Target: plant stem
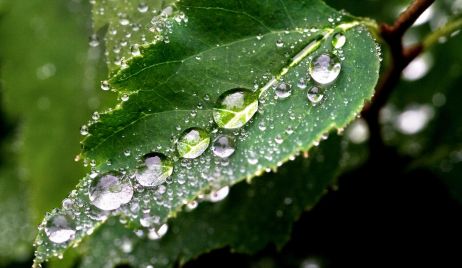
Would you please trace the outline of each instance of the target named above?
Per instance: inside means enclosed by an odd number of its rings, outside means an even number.
[[[366,105],[362,112],[364,118],[368,124],[370,132],[370,153],[371,157],[375,156],[379,158],[385,147],[381,134],[381,130],[379,120],[379,112],[386,103],[391,95],[393,89],[399,82],[403,69],[416,57],[423,51],[423,44],[419,44],[404,49],[402,40],[405,33],[413,24],[417,19],[435,0],[415,0],[405,11],[401,13],[394,23],[391,25],[384,24],[380,25],[380,35],[389,47],[391,54],[391,65],[381,78],[376,89],[375,95],[369,105]]]
[[[446,24],[433,32],[426,37],[423,42],[423,46],[425,50],[426,50],[438,42],[438,41],[441,37],[445,37],[450,35],[456,31],[462,29],[462,17],[457,18],[450,21]]]

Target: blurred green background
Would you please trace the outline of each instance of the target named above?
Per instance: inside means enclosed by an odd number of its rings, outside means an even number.
[[[367,130],[359,121],[344,133],[350,151],[350,170],[339,178],[338,190],[330,192],[313,211],[306,213],[295,225],[292,240],[280,253],[270,246],[255,256],[233,254],[227,249],[212,252],[189,264],[190,267],[207,267],[219,261],[223,266],[264,267],[336,267],[355,262],[362,267],[370,257],[378,263],[388,262],[409,248],[421,250],[419,255],[428,254],[426,259],[442,259],[454,264],[458,246],[450,247],[443,240],[456,241],[462,237],[459,225],[462,211],[462,120],[460,107],[462,76],[462,36],[456,33],[417,58],[403,74],[403,78],[381,116],[384,137],[392,156],[383,156],[383,166],[372,166],[367,157]],[[87,41],[91,33],[90,4],[84,0],[28,0],[12,1],[0,0],[0,153],[0,267],[30,267],[33,250],[32,243],[37,225],[45,213],[58,206],[88,169],[74,159],[79,152],[80,126],[86,122],[94,111],[110,107],[116,99],[111,93],[100,91],[99,82],[106,74],[102,47],[90,48]],[[439,0],[425,13],[405,37],[405,43],[415,43],[462,11],[462,1]],[[388,1],[370,0],[352,1],[328,0],[328,4],[359,16],[367,16],[382,22],[392,22],[409,1]],[[72,264],[71,258],[51,265],[62,267]],[[363,242],[362,246],[348,248],[348,242]],[[394,232],[391,237],[383,237],[375,232]],[[395,242],[395,246],[387,249],[382,242]],[[373,236],[368,238],[367,230],[371,228]],[[411,261],[413,255],[403,253]],[[386,47],[383,47],[386,66]]]

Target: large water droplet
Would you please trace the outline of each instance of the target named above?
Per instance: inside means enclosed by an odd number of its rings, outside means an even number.
[[[75,225],[73,219],[68,215],[62,214],[58,214],[50,217],[47,222],[45,226],[45,232],[49,239],[51,241],[55,243],[63,243],[68,241],[74,237],[75,233]]]
[[[143,157],[144,161],[144,165],[138,169],[135,175],[136,179],[141,185],[150,187],[157,186],[165,182],[166,179],[172,175],[173,169],[173,162],[168,158],[164,155],[159,153],[149,153]]]
[[[324,96],[321,92],[321,91],[318,87],[314,86],[308,90],[307,97],[310,102],[314,105],[318,104],[323,98]]]
[[[313,80],[320,84],[329,84],[336,80],[341,70],[341,65],[340,61],[337,56],[329,53],[323,53],[311,61],[309,68],[309,73]]]
[[[89,198],[93,205],[102,210],[113,210],[118,209],[122,205],[128,203],[132,199],[133,195],[133,189],[129,182],[123,180],[119,174],[111,173],[107,173],[99,176],[94,179],[90,187],[89,192]]]
[[[251,119],[258,109],[258,99],[257,94],[247,89],[237,88],[226,92],[219,97],[217,101],[216,105],[213,110],[213,117],[218,126],[222,128],[231,129],[240,128],[245,124]]]
[[[210,143],[210,137],[208,132],[202,129],[198,128],[191,128],[184,131],[181,135],[176,145],[179,156],[185,158],[192,159],[196,158],[202,154],[208,147]]]
[[[283,99],[284,99],[290,96],[291,94],[291,85],[284,82],[280,82],[276,87],[275,92],[278,98]]]
[[[338,49],[343,47],[345,45],[346,41],[346,36],[342,33],[336,33],[333,37],[332,41],[332,45],[336,48]]]
[[[219,135],[214,141],[212,146],[212,150],[215,155],[222,158],[226,158],[232,155],[235,151],[235,142],[233,137],[226,135]]]

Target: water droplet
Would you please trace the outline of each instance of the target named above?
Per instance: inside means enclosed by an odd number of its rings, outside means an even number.
[[[304,78],[300,78],[300,79],[297,84],[297,87],[301,89],[305,89],[307,86],[306,82]]]
[[[147,4],[143,2],[139,4],[137,8],[140,13],[145,13],[147,12],[149,8]]]
[[[100,115],[96,110],[92,115],[92,119],[95,120],[95,121],[100,119]]]
[[[141,185],[149,187],[157,186],[165,182],[167,178],[171,176],[174,168],[173,163],[169,158],[164,155],[160,153],[150,153],[143,157],[144,161],[144,165],[138,168],[135,174],[135,178]]]
[[[278,84],[275,90],[275,92],[278,98],[283,99],[284,99],[290,96],[291,94],[291,85],[284,82],[282,82]]]
[[[100,43],[99,40],[98,36],[96,34],[92,34],[89,39],[89,44],[91,47],[95,47],[99,46]]]
[[[80,130],[80,134],[84,136],[88,135],[89,133],[88,126],[86,125],[82,125],[84,126],[81,126]]]
[[[74,237],[75,233],[75,225],[73,219],[68,215],[62,214],[58,214],[50,217],[47,222],[45,226],[45,232],[49,239],[51,241],[55,243],[63,243],[68,241]]]
[[[336,33],[333,37],[332,41],[332,45],[336,48],[338,49],[343,47],[345,45],[346,41],[346,36],[342,33]]]
[[[106,173],[95,178],[92,183],[89,190],[89,198],[93,205],[102,210],[114,210],[119,208],[122,204],[126,204],[132,199],[133,193],[133,189],[129,182],[121,179],[119,174],[111,173]]]
[[[213,110],[213,117],[218,126],[222,128],[231,129],[240,128],[245,124],[251,119],[258,109],[258,96],[253,92],[247,89],[237,88],[226,92],[221,95],[218,99],[216,105]]]
[[[140,56],[141,54],[140,49],[138,44],[134,44],[130,49],[132,56]]]
[[[324,96],[321,92],[321,91],[318,87],[314,86],[308,90],[307,96],[309,101],[314,105],[318,104],[323,98]]]
[[[129,95],[128,94],[124,94],[120,97],[123,102],[125,102],[129,100]]]
[[[107,80],[103,80],[102,82],[101,80],[101,89],[104,91],[108,91],[110,89],[109,82]]]
[[[209,200],[212,202],[217,202],[221,201],[227,197],[229,193],[230,188],[228,187],[230,186],[226,186],[218,190],[211,193],[209,197]]]
[[[198,128],[191,128],[184,131],[181,135],[177,143],[176,147],[180,157],[191,159],[197,158],[199,156],[207,149],[210,143],[210,137],[208,132],[202,129]]]
[[[232,155],[235,151],[235,142],[233,137],[226,135],[219,135],[214,141],[212,147],[212,152],[217,156],[221,158],[226,158]]]
[[[161,238],[166,234],[168,230],[168,225],[166,224],[164,224],[157,229],[159,230],[152,229],[151,228],[148,234],[148,238],[151,240],[157,240]]]
[[[284,42],[280,39],[276,41],[276,45],[278,48],[282,48],[284,46]]]
[[[336,80],[341,70],[341,65],[340,61],[337,56],[329,53],[323,53],[314,59],[310,63],[309,69],[309,73],[313,80],[322,85],[329,84]]]

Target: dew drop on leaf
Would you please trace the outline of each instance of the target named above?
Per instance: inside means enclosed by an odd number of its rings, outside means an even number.
[[[183,158],[193,159],[198,157],[203,154],[203,153],[208,147],[210,143],[210,137],[208,132],[202,129],[198,128],[191,128],[184,131],[181,135],[176,145],[179,156]]]
[[[98,47],[100,43],[97,35],[96,34],[92,34],[89,39],[89,45],[92,47]]]
[[[315,58],[310,62],[309,71],[310,76],[318,83],[323,85],[332,83],[336,80],[341,70],[341,65],[340,61],[337,56],[330,53],[323,53]]]
[[[314,105],[315,105],[322,101],[322,100],[324,96],[321,92],[321,91],[318,87],[314,86],[308,90],[307,97],[310,102]]]
[[[214,191],[210,194],[209,199],[212,202],[217,202],[221,201],[227,197],[229,193],[229,186],[226,186],[216,191]]]
[[[144,165],[138,168],[135,174],[136,180],[143,186],[152,187],[157,186],[165,182],[167,178],[171,176],[173,172],[174,167],[173,163],[169,158],[164,155],[160,153],[150,153],[143,156],[144,161]]]
[[[112,172],[100,175],[94,179],[90,187],[89,192],[89,198],[92,204],[98,208],[102,210],[113,210],[117,209],[122,205],[128,203],[132,199],[133,195],[133,189],[128,181],[124,181],[121,175]]]
[[[104,81],[101,81],[101,89],[104,91],[108,91],[110,89],[109,84],[110,83],[106,80],[102,80]]]
[[[46,223],[45,230],[46,235],[48,236],[49,240],[55,243],[63,243],[68,241],[74,237],[75,233],[75,225],[73,219],[69,215],[63,214],[56,214],[51,216]]]
[[[226,135],[219,135],[214,141],[212,145],[212,152],[217,156],[221,158],[226,158],[232,155],[235,151],[235,142],[233,137]]]
[[[89,133],[88,126],[86,125],[82,125],[84,126],[81,126],[80,130],[80,134],[84,136],[88,135]]]
[[[151,240],[157,240],[161,238],[166,234],[168,230],[168,225],[166,224],[164,224],[157,229],[158,230],[154,229],[155,228],[149,230],[148,237]]]
[[[226,92],[221,95],[218,99],[216,105],[213,110],[213,117],[218,126],[222,128],[229,129],[234,129],[242,127],[244,125],[251,119],[258,109],[258,99],[257,94],[247,89],[237,88]]]
[[[282,82],[277,85],[275,90],[276,96],[280,99],[284,99],[290,96],[291,94],[291,85],[284,82]]]
[[[345,45],[346,41],[346,37],[343,33],[339,32],[341,33],[337,33],[333,36],[332,43],[333,47],[338,49],[343,47]]]

